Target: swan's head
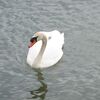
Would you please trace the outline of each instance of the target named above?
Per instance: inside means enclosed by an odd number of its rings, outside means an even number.
[[[34,34],[30,40],[30,43],[28,47],[30,48],[31,47],[37,42],[43,39],[44,35],[43,33],[38,32]]]

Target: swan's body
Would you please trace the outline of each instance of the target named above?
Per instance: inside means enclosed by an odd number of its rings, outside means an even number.
[[[34,34],[36,38],[34,39],[37,39],[35,43],[33,43],[33,44],[29,49],[29,51],[27,57],[27,62],[31,67],[36,68],[44,68],[49,67],[57,63],[61,58],[63,54],[62,47],[64,43],[64,33],[60,33],[59,31],[55,30],[54,31],[48,32],[38,32]],[[34,36],[32,37],[34,38]]]

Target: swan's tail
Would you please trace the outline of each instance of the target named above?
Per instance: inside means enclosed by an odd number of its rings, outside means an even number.
[[[64,33],[60,33],[62,34],[62,43],[64,46]]]

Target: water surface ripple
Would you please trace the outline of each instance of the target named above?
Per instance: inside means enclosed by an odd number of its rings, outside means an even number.
[[[57,100],[100,100],[100,1],[98,0],[0,0],[0,35],[1,33],[0,40],[0,100]],[[41,70],[32,70],[26,63],[26,59],[28,48],[27,49],[28,42],[33,33],[41,30],[46,31],[50,31],[56,29],[65,33],[64,55],[62,59],[59,63],[54,66],[47,69]]]

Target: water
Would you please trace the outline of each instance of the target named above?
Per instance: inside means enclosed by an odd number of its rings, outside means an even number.
[[[0,100],[100,100],[100,1],[98,0],[0,0]],[[26,58],[28,50],[27,46],[30,38],[34,32],[41,31],[51,31],[55,29],[65,33],[64,55],[60,62],[54,66],[43,70],[33,70],[28,66],[26,62]]]

